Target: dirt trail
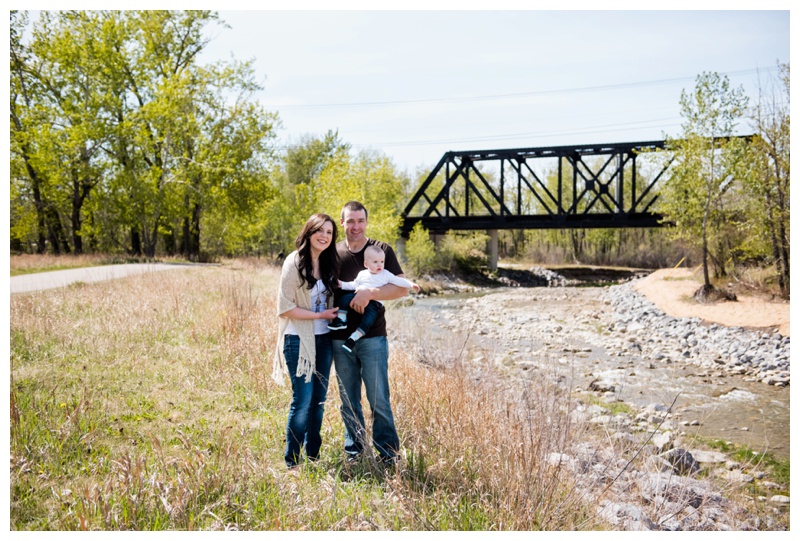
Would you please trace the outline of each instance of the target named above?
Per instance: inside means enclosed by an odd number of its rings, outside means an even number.
[[[689,268],[659,269],[634,285],[636,290],[643,294],[667,314],[674,317],[698,317],[706,321],[731,326],[777,330],[782,336],[790,336],[790,302],[771,302],[757,297],[739,296],[737,302],[722,302],[706,305],[698,303],[692,299],[692,294],[702,285]]]

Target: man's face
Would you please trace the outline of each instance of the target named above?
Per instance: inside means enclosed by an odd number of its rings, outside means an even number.
[[[362,210],[353,211],[345,208],[342,222],[341,224],[344,230],[347,241],[351,243],[357,242],[364,240],[367,223],[366,212]]]

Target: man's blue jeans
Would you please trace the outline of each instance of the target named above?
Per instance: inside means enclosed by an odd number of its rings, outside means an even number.
[[[394,459],[399,449],[399,441],[391,408],[388,375],[388,339],[384,336],[362,338],[356,342],[352,352],[348,352],[342,348],[343,340],[333,340],[334,360],[342,403],[341,412],[345,428],[345,449],[348,455],[356,456],[362,453],[364,449],[366,432],[363,412],[361,404],[361,388],[363,383],[373,415],[372,434],[372,441],[382,459]]]
[[[298,336],[287,334],[284,338],[283,350],[292,385],[292,398],[287,422],[286,435],[285,463],[290,467],[296,466],[300,459],[301,449],[305,448],[308,459],[316,460],[321,446],[321,429],[332,361],[331,339],[329,334],[316,335],[316,367],[311,379],[307,384],[304,376],[296,377],[299,354],[300,341]]]

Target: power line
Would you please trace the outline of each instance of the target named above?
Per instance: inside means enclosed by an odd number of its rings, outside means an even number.
[[[321,104],[287,105],[278,107],[285,110],[333,108],[373,107],[377,106],[419,104],[426,103],[446,103],[478,101],[559,94],[577,93],[654,86],[678,82],[695,80],[695,76],[606,85],[513,93],[462,97],[416,99],[366,102],[333,103]],[[725,72],[724,75],[732,76],[749,75],[761,72],[770,72],[778,70],[777,66],[767,68],[757,68]]]
[[[467,138],[453,139],[453,138],[434,140],[414,141],[404,141],[379,143],[361,144],[351,144],[356,148],[394,147],[417,146],[421,146],[437,144],[453,144],[472,143],[492,141],[502,141],[538,137],[557,137],[573,135],[583,135],[595,133],[601,133],[642,129],[675,127],[681,125],[678,123],[673,123],[669,124],[661,124],[656,126],[627,127],[623,125],[598,126],[590,128],[558,132],[540,132],[524,133],[490,136],[482,136]]]

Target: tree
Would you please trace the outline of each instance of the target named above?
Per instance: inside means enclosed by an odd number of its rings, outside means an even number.
[[[181,223],[172,225],[173,231],[180,229],[180,240],[175,248],[192,260],[199,257],[201,249],[201,221],[213,229],[223,223],[225,232],[220,239],[225,252],[244,249],[253,239],[258,213],[253,211],[274,195],[266,164],[273,158],[272,142],[277,116],[268,112],[252,98],[259,86],[254,82],[252,67],[248,62],[199,68],[189,114],[181,137],[176,143],[176,164],[171,181],[179,188],[181,200],[179,213],[172,217]],[[235,92],[236,100],[225,99],[230,92]]]
[[[43,11],[26,41],[22,38],[28,22],[26,16],[12,11],[11,67],[12,169],[12,232],[21,247],[23,238],[43,252],[46,242],[55,252],[70,251],[69,236],[75,252],[84,251],[83,238],[88,236],[96,246],[154,255],[159,245],[169,253],[181,252],[191,259],[200,256],[202,223],[214,231],[218,223],[232,220],[223,235],[235,232],[236,239],[222,244],[243,246],[243,236],[253,237],[254,220],[267,198],[274,196],[268,175],[277,116],[265,110],[253,97],[257,89],[252,62],[222,62],[205,66],[198,65],[198,55],[208,43],[207,26],[219,19],[210,11]]]
[[[20,220],[12,225],[11,230],[17,239],[28,238],[35,244],[37,253],[44,253],[46,246],[46,234],[54,229],[47,227],[46,201],[42,195],[47,181],[41,162],[38,142],[38,127],[49,124],[48,110],[38,102],[38,96],[43,92],[36,76],[39,62],[23,42],[23,32],[28,23],[27,15],[13,10],[10,15],[10,104],[11,108],[10,119],[11,176],[12,192],[16,196],[12,201],[13,214],[20,216]]]
[[[319,198],[313,196],[321,173],[327,168],[332,161],[338,159],[340,163],[349,163],[348,155],[350,146],[341,140],[336,131],[329,131],[322,137],[307,135],[303,136],[298,143],[290,145],[282,158],[280,166],[275,168],[272,175],[276,197],[264,205],[263,236],[268,244],[271,252],[276,248],[279,252],[289,249],[306,219],[312,214]],[[332,217],[337,220],[335,212]]]
[[[41,89],[38,98],[49,113],[50,121],[41,127],[39,144],[47,147],[47,159],[44,164],[53,189],[53,224],[58,220],[60,230],[61,214],[69,218],[64,220],[71,234],[73,251],[77,254],[83,253],[83,233],[84,205],[93,190],[101,181],[104,164],[100,147],[107,135],[103,105],[102,87],[96,84],[96,74],[99,68],[96,35],[99,31],[99,20],[93,12],[66,11],[55,20],[47,11],[43,13],[40,23],[34,30],[31,51],[40,61],[36,75]],[[68,243],[61,242],[65,251],[69,251]]]
[[[321,209],[336,219],[340,214],[342,206],[351,199],[361,201],[369,211],[369,236],[391,244],[397,240],[401,223],[400,214],[403,208],[403,188],[409,180],[398,171],[392,161],[384,155],[375,151],[361,151],[354,158],[345,152],[340,152],[330,159],[312,186],[297,192],[297,204],[305,217],[317,209]]]
[[[694,92],[682,91],[680,99],[681,115],[683,119],[681,138],[668,140],[668,148],[676,154],[676,164],[664,186],[663,209],[666,219],[674,223],[676,236],[698,243],[701,247],[704,284],[700,291],[707,294],[713,290],[709,274],[709,256],[714,257],[718,274],[725,272],[722,238],[719,233],[726,219],[726,195],[733,185],[737,146],[742,142],[732,138],[737,122],[743,114],[748,101],[743,88],[731,88],[728,78],[712,72],[704,72],[697,77]],[[710,253],[710,244],[718,249],[715,255]]]
[[[154,257],[159,233],[170,234],[169,215],[180,211],[185,199],[182,195],[186,188],[176,183],[181,163],[179,157],[186,148],[185,139],[195,133],[194,101],[198,87],[202,86],[203,76],[198,71],[197,56],[211,39],[203,34],[204,26],[218,19],[216,14],[206,11],[137,11],[137,12],[104,12],[107,32],[103,36],[108,54],[103,58],[109,86],[114,97],[114,116],[117,122],[116,139],[112,152],[122,166],[120,171],[133,207],[131,217],[133,251],[140,249],[149,257]]]
[[[740,172],[743,197],[739,198],[745,217],[744,227],[748,233],[744,247],[745,252],[758,256],[771,256],[777,271],[778,283],[782,297],[788,299],[790,295],[790,263],[789,236],[790,214],[789,210],[790,192],[790,90],[789,65],[779,65],[780,73],[778,88],[765,89],[760,83],[758,100],[749,115],[756,132],[744,164],[748,166]]]

